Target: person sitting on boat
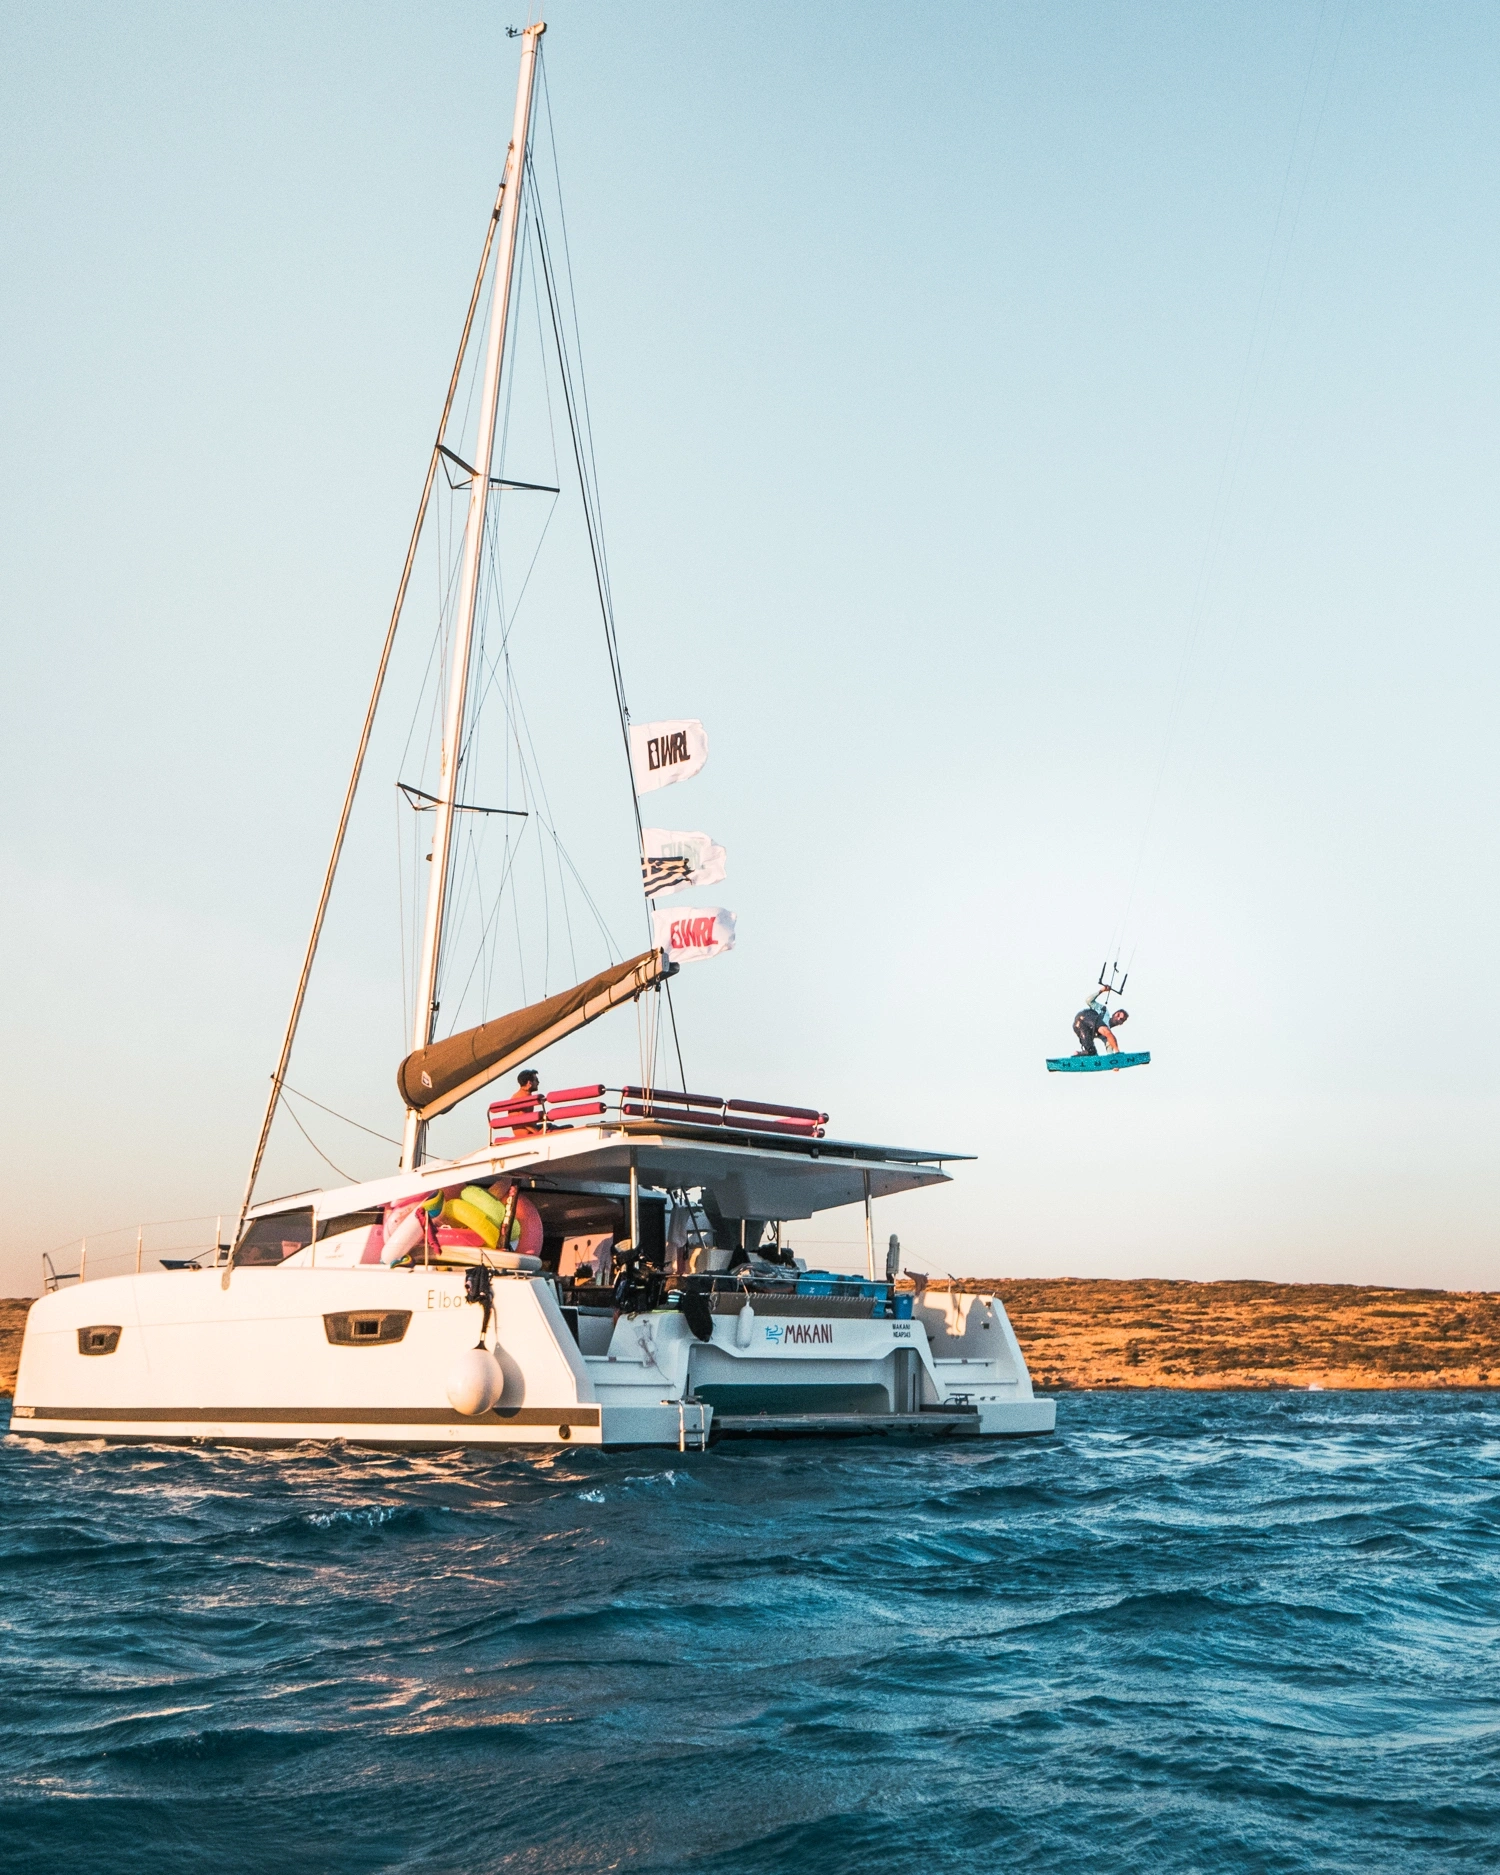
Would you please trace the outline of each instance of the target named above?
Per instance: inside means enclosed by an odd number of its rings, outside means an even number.
[[[1073,1029],[1080,1044],[1076,1054],[1094,1056],[1100,1053],[1098,1043],[1102,1042],[1106,1053],[1116,1053],[1118,1046],[1111,1031],[1128,1020],[1128,1013],[1122,1008],[1110,1014],[1107,1009],[1107,992],[1101,989],[1074,1018]]]
[[[537,1071],[528,1069],[520,1072],[517,1078],[517,1092],[510,1102],[515,1116],[510,1122],[510,1131],[515,1137],[540,1133],[540,1083]]]

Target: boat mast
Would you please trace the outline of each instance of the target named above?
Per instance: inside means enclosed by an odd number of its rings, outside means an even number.
[[[472,646],[503,357],[514,269],[536,58],[545,23],[538,21],[524,28],[513,131],[505,167],[491,315],[462,560],[458,606],[450,650],[450,679],[443,731],[428,893],[417,979],[412,1049],[423,1049],[433,1040],[438,1010],[438,976],[450,870]],[[401,1168],[410,1171],[420,1166],[425,1146],[425,1124],[414,1109],[407,1110],[403,1132]]]

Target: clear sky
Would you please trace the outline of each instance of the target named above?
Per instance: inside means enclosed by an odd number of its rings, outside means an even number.
[[[626,5],[557,0],[545,51],[628,690],[636,716],[702,716],[714,744],[705,774],[650,806],[725,843],[740,946],[680,978],[677,1002],[691,1086],[826,1106],[839,1133],[977,1153],[948,1190],[882,1207],[915,1262],[960,1272],[1254,1276],[1498,1287],[1495,781],[1499,12],[1491,5]],[[495,5],[9,6],[0,49],[3,603],[4,1292],[34,1292],[42,1249],[124,1225],[232,1210],[238,1200],[509,130],[517,54]],[[560,505],[515,649],[561,832],[620,943],[637,944],[630,834],[576,520]],[[389,1134],[404,1019],[390,829],[410,684],[381,740],[291,1084]],[[1045,1073],[1123,920],[1138,1072],[1082,1082]],[[564,1048],[545,1076],[633,1074],[635,1025],[624,1015]],[[390,1147],[303,1107],[313,1139],[351,1174],[389,1170]],[[331,1178],[283,1123],[264,1193]],[[425,587],[407,661],[418,675],[436,614]],[[852,1258],[857,1219],[800,1232]],[[454,1150],[479,1140],[479,1107],[446,1124]],[[521,999],[502,970],[488,1014]]]

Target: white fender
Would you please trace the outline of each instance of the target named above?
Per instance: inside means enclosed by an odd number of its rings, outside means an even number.
[[[450,1371],[447,1389],[448,1399],[456,1411],[467,1416],[475,1416],[488,1411],[502,1395],[504,1388],[504,1374],[498,1361],[487,1348],[481,1346],[467,1350],[455,1363]]]
[[[747,1300],[737,1315],[735,1329],[735,1345],[740,1348],[747,1348],[751,1345],[756,1316],[750,1304]]]

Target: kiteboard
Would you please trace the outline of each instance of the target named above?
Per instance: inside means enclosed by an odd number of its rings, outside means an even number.
[[[1104,1053],[1096,1055],[1074,1055],[1058,1058],[1048,1058],[1046,1064],[1048,1072],[1093,1072],[1114,1070],[1148,1064],[1151,1058],[1149,1051]]]

